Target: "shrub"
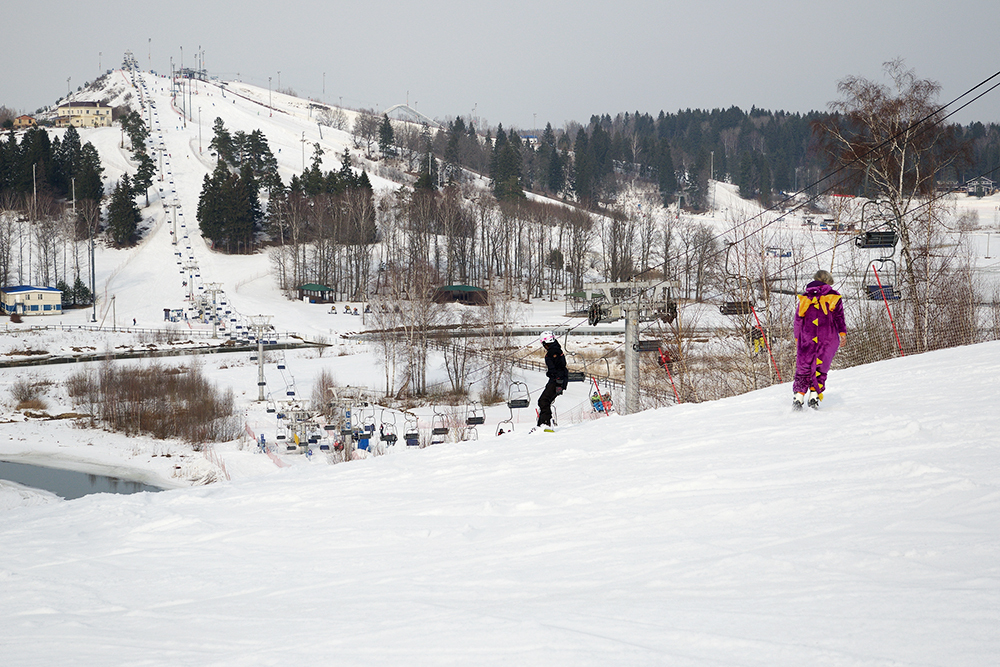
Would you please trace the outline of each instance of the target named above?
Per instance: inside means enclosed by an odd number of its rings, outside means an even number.
[[[93,418],[107,428],[131,435],[143,433],[159,438],[181,438],[197,445],[206,442],[231,440],[238,435],[240,426],[231,390],[221,390],[207,380],[198,367],[181,367],[165,369],[159,365],[118,367],[106,361],[97,373],[77,372],[67,379],[67,390],[70,395],[88,404]]]
[[[20,410],[27,409],[36,409],[41,410],[47,407],[45,403],[41,398],[41,393],[40,388],[43,384],[38,382],[33,382],[26,378],[18,378],[11,387],[11,395],[16,405],[16,409]]]

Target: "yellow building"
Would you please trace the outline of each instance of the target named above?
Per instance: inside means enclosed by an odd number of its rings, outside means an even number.
[[[98,102],[73,102],[59,106],[55,123],[57,127],[66,127],[70,125],[77,127],[110,127],[112,123],[112,113],[110,107]]]
[[[22,129],[37,126],[35,119],[29,115],[21,115],[13,120],[13,129]]]
[[[62,310],[61,302],[62,292],[57,289],[49,287],[35,287],[22,285],[5,288],[0,291],[0,311],[7,314],[38,315],[50,315],[61,314]]]

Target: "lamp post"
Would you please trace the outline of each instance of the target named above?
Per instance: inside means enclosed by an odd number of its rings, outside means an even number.
[[[710,152],[710,177],[714,182],[714,150]],[[710,208],[714,213],[714,197],[715,187],[713,183],[712,188],[712,194]]]
[[[199,123],[199,154],[203,153],[202,152],[202,138],[201,117],[200,119],[201,112],[201,108],[199,105],[198,109],[199,115],[198,125]]]
[[[268,79],[269,89],[269,100],[268,104],[269,112],[269,116],[273,115],[272,114],[270,110],[271,108],[271,78],[269,75]]]

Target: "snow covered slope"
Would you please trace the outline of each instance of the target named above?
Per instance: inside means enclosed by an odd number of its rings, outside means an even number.
[[[6,511],[0,524],[0,664],[9,665],[729,665],[984,665],[1000,663],[1000,472],[996,378],[1000,370],[1000,343],[989,343],[833,372],[822,412],[791,413],[787,384],[713,403],[688,405],[561,428],[556,434],[515,433],[483,441],[444,445],[343,465],[298,465],[251,479],[152,494],[103,495]]]

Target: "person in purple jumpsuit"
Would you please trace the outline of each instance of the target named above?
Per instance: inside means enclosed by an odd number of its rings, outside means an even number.
[[[800,410],[806,402],[814,409],[818,408],[826,386],[827,373],[839,347],[846,338],[846,325],[841,295],[832,288],[833,277],[828,271],[820,270],[815,275],[802,294],[798,295],[797,309],[794,320],[794,334],[796,342],[796,371],[793,386],[793,407]]]

